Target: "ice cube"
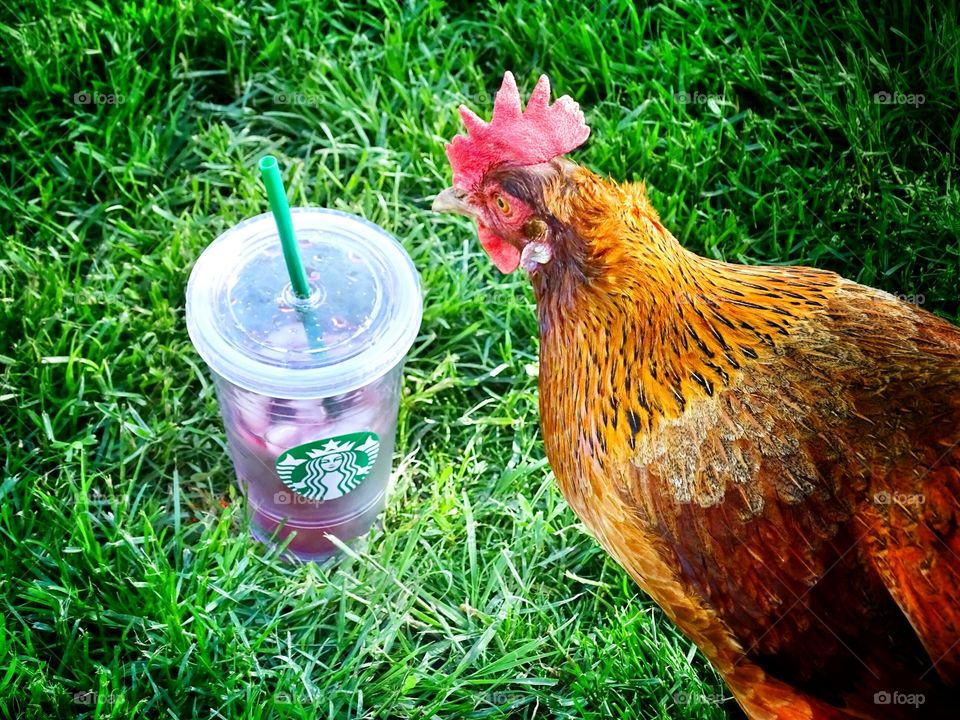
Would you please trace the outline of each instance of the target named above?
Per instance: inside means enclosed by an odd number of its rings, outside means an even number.
[[[305,428],[296,425],[288,424],[278,424],[269,428],[265,434],[265,439],[269,450],[277,456],[289,449],[296,446],[310,441],[310,438],[305,438]]]
[[[304,399],[302,400],[290,400],[286,403],[291,409],[300,423],[307,424],[322,425],[327,421],[328,413],[324,405],[324,399]]]
[[[234,403],[241,423],[254,435],[261,436],[266,432],[270,425],[271,398],[254,393],[248,393],[240,391],[236,395]]]
[[[273,426],[266,433],[267,448],[272,452],[276,452],[277,456],[289,449],[298,445],[303,445],[337,435],[331,429],[329,425],[319,424],[301,425],[282,424]]]

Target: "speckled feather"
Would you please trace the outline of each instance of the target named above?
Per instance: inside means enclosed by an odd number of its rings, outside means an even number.
[[[549,226],[555,259],[533,274],[541,331],[540,403],[546,451],[565,498],[606,548],[711,660],[751,718],[898,717],[937,717],[946,687],[960,681],[960,508],[960,330],[928,313],[825,271],[795,267],[750,267],[705,260],[685,251],[661,224],[641,185],[616,185],[563,160],[549,170],[520,171],[513,184],[522,185],[524,171],[545,178],[539,201]],[[924,710],[874,705],[873,692],[925,692]]]

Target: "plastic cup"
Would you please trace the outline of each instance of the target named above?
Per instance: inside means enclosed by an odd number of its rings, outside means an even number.
[[[297,299],[289,281],[273,215],[268,213],[247,220],[226,231],[205,249],[192,271],[187,290],[186,315],[191,340],[212,373],[238,482],[247,499],[253,536],[269,544],[271,536],[281,541],[293,536],[286,550],[301,560],[322,560],[337,551],[328,534],[347,542],[368,532],[385,506],[392,464],[403,362],[421,326],[422,306],[418,274],[402,246],[384,230],[362,218],[329,209],[292,209],[293,225],[312,293],[308,299]]]

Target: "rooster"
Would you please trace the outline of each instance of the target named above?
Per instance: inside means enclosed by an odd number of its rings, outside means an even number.
[[[454,185],[437,196],[432,208],[475,219],[480,242],[500,272],[527,271],[534,287],[540,334],[540,413],[545,451],[565,499],[601,544],[713,664],[746,714],[757,720],[949,716],[960,663],[960,329],[889,294],[814,268],[745,266],[705,259],[685,250],[661,222],[642,184],[621,184],[599,176],[563,157],[586,141],[590,131],[576,102],[564,95],[551,105],[549,81],[541,76],[524,110],[513,76],[507,72],[487,123],[464,106],[459,110],[468,132],[446,145]]]

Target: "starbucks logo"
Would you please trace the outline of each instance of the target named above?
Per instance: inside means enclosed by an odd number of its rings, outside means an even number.
[[[359,432],[311,442],[288,449],[277,458],[276,467],[280,479],[291,491],[315,501],[326,501],[338,498],[357,488],[373,467],[378,456],[380,445],[378,436],[372,432]]]

